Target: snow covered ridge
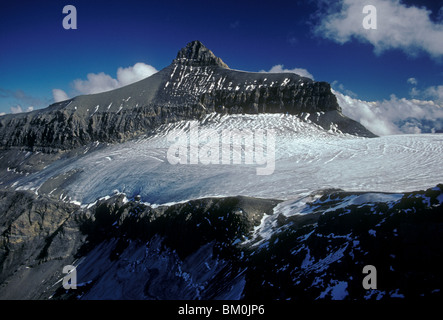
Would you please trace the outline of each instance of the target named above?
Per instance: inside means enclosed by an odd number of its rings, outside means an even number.
[[[345,214],[352,213],[355,208],[364,210],[368,214],[384,214],[384,209],[393,210],[400,208],[405,213],[415,213],[418,207],[422,208],[439,207],[443,204],[443,196],[441,192],[442,185],[439,185],[426,191],[422,191],[405,194],[405,193],[354,192],[346,192],[342,190],[328,189],[313,192],[305,195],[301,195],[297,198],[281,202],[273,208],[273,215],[265,215],[262,219],[260,225],[255,227],[254,231],[251,238],[246,240],[246,243],[262,247],[269,244],[270,237],[279,232],[291,226],[291,223],[282,223],[282,220],[289,222],[293,219],[297,219],[302,216],[309,215],[335,213]],[[410,202],[414,205],[406,205],[405,202]],[[374,230],[369,232],[375,234]]]
[[[440,257],[443,251],[440,245],[443,233],[443,184],[424,191],[403,194],[351,193],[339,191],[327,191],[323,194],[313,194],[308,198],[299,199],[299,202],[283,202],[274,208],[274,214],[264,217],[248,244],[259,248],[252,254],[260,260],[270,256],[269,269],[256,267],[257,273],[266,272],[262,290],[274,290],[275,295],[282,285],[281,278],[291,282],[294,286],[283,291],[301,296],[307,300],[316,299],[349,300],[385,300],[402,298],[421,299],[441,297],[442,278],[438,269],[428,264]],[[362,290],[361,285],[362,276],[361,271],[364,265],[375,265],[381,278],[376,289]]]
[[[128,200],[121,194],[102,200],[87,208],[57,202],[53,199],[28,192],[0,192],[1,201],[7,209],[0,221],[4,227],[2,249],[24,248],[13,257],[7,254],[8,250],[0,250],[5,266],[0,274],[0,297],[23,297],[45,299],[220,299],[349,300],[376,300],[441,298],[442,269],[443,199],[443,184],[425,191],[397,194],[345,192],[340,190],[323,190],[299,199],[299,203],[243,197],[207,198],[154,208],[135,200]],[[76,265],[79,286],[77,290],[62,289],[60,269],[67,264]],[[362,287],[362,270],[365,265],[376,266],[378,277],[377,288],[367,290]],[[46,232],[36,234],[25,224],[39,224]],[[29,281],[10,290],[26,271]],[[29,266],[26,270],[19,265]],[[13,258],[16,263],[8,263]]]

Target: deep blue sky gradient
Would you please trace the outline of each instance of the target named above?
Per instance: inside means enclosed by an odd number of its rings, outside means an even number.
[[[387,99],[392,95],[409,98],[411,86],[406,82],[409,77],[416,77],[422,87],[443,84],[443,62],[434,60],[424,53],[412,58],[400,50],[391,50],[378,56],[374,54],[372,46],[354,41],[341,45],[327,39],[314,35],[315,13],[318,8],[318,1],[151,1],[54,0],[50,1],[23,1],[0,4],[0,112],[10,112],[10,107],[20,103],[26,108],[26,103],[37,108],[45,107],[52,103],[52,89],[57,88],[72,92],[71,84],[74,79],[86,79],[86,74],[103,72],[115,78],[118,67],[130,67],[139,61],[149,64],[159,70],[171,63],[179,49],[197,38],[232,68],[248,71],[270,70],[273,65],[283,64],[286,69],[305,68],[319,81],[337,82],[357,94],[358,98],[369,101]],[[78,30],[65,30],[62,26],[62,9],[67,3],[77,7],[78,19]],[[424,6],[433,11],[432,19],[437,19],[438,10],[443,4],[438,1],[401,1],[410,5]]]

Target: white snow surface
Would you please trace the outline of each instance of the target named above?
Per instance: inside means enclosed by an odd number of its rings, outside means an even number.
[[[64,195],[68,196],[69,200],[87,204],[114,193],[114,189],[124,193],[130,198],[140,194],[142,201],[155,205],[211,196],[217,197],[239,195],[288,200],[297,199],[317,189],[330,188],[339,188],[349,191],[402,192],[426,189],[443,182],[442,158],[443,152],[443,134],[397,135],[374,138],[361,138],[331,130],[327,131],[310,122],[291,115],[275,114],[243,115],[224,115],[212,114],[201,121],[184,121],[161,126],[156,135],[142,138],[89,151],[80,157],[58,160],[39,172],[21,178],[15,184],[16,189],[30,189],[38,191],[41,185],[47,180],[74,170],[79,170],[75,178],[63,184]],[[168,133],[177,132],[186,135],[191,125],[198,125],[200,136],[221,137],[222,130],[275,130],[275,170],[270,175],[257,175],[257,169],[267,164],[224,164],[220,163],[202,164],[171,164],[167,157],[167,150],[173,143],[167,139]],[[362,203],[369,199],[355,198],[355,202]],[[299,208],[298,213],[302,213],[303,208]],[[204,143],[200,140],[200,148]]]
[[[305,195],[301,194],[299,198],[290,199],[280,203],[274,208],[274,213],[282,214],[287,217],[295,215],[302,215],[312,213],[321,203],[330,201],[329,197],[324,201],[320,202],[321,195]],[[403,193],[395,193],[391,194],[387,193],[365,193],[358,195],[350,195],[341,200],[338,205],[333,205],[328,209],[323,212],[333,211],[352,205],[358,205],[371,204],[375,202],[383,202],[389,205],[403,197]]]

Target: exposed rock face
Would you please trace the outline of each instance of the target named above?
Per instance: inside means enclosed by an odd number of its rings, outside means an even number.
[[[353,193],[336,190],[326,190],[314,193],[308,198],[286,202],[276,200],[242,197],[210,198],[195,200],[169,206],[154,208],[135,200],[129,201],[121,194],[99,202],[87,209],[28,192],[1,191],[0,196],[1,211],[0,220],[0,299],[201,299],[314,300],[333,299],[357,301],[376,300],[441,298],[443,217],[441,209],[443,202],[443,184],[428,190],[403,194]],[[77,268],[77,289],[64,290],[61,283],[63,266],[74,264]],[[374,265],[379,275],[376,289],[366,290],[362,285],[364,265]]]
[[[199,41],[192,41],[185,47],[181,49],[178,53],[176,58],[173,63],[186,65],[189,66],[219,66],[223,68],[228,68],[228,66],[219,58],[214,55],[212,51],[207,48]]]
[[[239,268],[230,263],[236,253],[234,239],[240,239],[258,225],[264,213],[271,214],[274,206],[281,201],[242,197],[210,198],[195,200],[167,207],[152,208],[136,201],[127,201],[124,195],[118,195],[106,200],[102,200],[90,208],[81,208],[77,205],[60,202],[52,198],[39,196],[27,191],[0,191],[1,212],[0,221],[0,299],[47,299],[55,294],[54,298],[66,298],[73,294],[78,297],[87,291],[90,298],[145,299],[191,299],[204,298],[240,298],[244,279],[238,276]],[[139,256],[144,262],[139,264],[138,277],[133,277],[125,290],[109,290],[108,284],[115,285],[103,277],[103,271],[110,276],[120,278],[114,272],[122,274],[121,267],[127,263],[124,252]],[[63,266],[75,264],[78,258],[84,261],[78,269],[79,290],[66,294],[59,281],[62,277]],[[191,286],[185,272],[200,276],[201,285],[208,285],[207,290]],[[235,294],[229,288],[229,284],[236,285],[240,280],[239,293]],[[204,263],[209,262],[213,268],[211,276],[204,272],[211,268]],[[107,264],[112,261],[117,262],[114,268],[108,269]],[[146,278],[146,270],[151,276]]]
[[[112,91],[96,94],[79,96],[69,100],[54,104],[45,109],[16,115],[10,114],[0,117],[0,148],[18,147],[46,151],[69,150],[93,141],[112,142],[121,142],[143,133],[148,133],[159,125],[186,119],[200,119],[209,113],[285,113],[294,114],[309,113],[309,119],[327,129],[334,125],[343,132],[361,136],[373,137],[374,135],[357,122],[343,116],[329,84],[325,82],[317,82],[292,73],[276,74],[242,72],[229,69],[224,62],[197,40],[180,50],[172,64],[152,76],[133,84]]]
[[[30,192],[22,192],[0,191],[0,299],[37,299],[44,296],[46,290],[52,285],[64,266],[71,263],[74,255],[79,249],[85,237],[80,233],[78,227],[83,215],[75,215],[80,211],[78,206],[43,197],[38,197]]]

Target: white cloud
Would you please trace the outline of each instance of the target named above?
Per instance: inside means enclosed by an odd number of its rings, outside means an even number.
[[[350,90],[345,88],[343,84],[340,83],[336,80],[334,80],[331,84],[331,86],[333,89],[345,94],[346,95],[351,96],[349,97],[356,98],[357,96],[357,94]]]
[[[417,85],[418,84],[418,80],[417,82],[416,78],[412,77],[407,79],[407,83],[414,85]]]
[[[7,113],[2,112],[1,114],[0,112],[0,116],[2,116],[6,114]]]
[[[64,101],[69,99],[69,98],[65,91],[64,91],[60,89],[54,89],[52,90],[54,102],[59,102]]]
[[[109,75],[102,72],[97,74],[93,73],[89,73],[87,76],[87,80],[78,79],[74,80],[72,84],[77,93],[84,94],[91,94],[103,92],[111,90],[130,84],[148,77],[157,72],[155,68],[149,65],[139,62],[133,66],[126,68],[118,68],[117,73],[117,79],[113,78]]]
[[[73,86],[75,90],[82,94],[91,94],[98,93],[111,90],[119,87],[118,81],[105,73],[102,72],[97,74],[91,73],[87,74],[87,80],[77,79],[73,81]]]
[[[416,98],[423,95],[421,91],[421,90],[416,87],[418,83],[417,79],[413,77],[407,79],[407,83],[413,86],[410,90],[409,93],[410,96],[414,98]]]
[[[315,28],[315,32],[326,38],[328,38],[342,44],[350,41],[355,38],[363,42],[368,42],[373,45],[376,53],[377,54],[390,49],[400,49],[410,55],[416,55],[420,49],[424,51],[434,58],[437,58],[443,55],[443,22],[435,23],[430,18],[431,12],[423,8],[419,8],[412,6],[407,7],[398,0],[357,0],[342,0],[336,5],[332,5],[324,12],[320,13],[319,17],[321,21]],[[367,14],[362,13],[363,7],[368,4],[372,4],[377,9],[377,29],[365,29],[362,24],[363,19]]]
[[[424,91],[424,95],[432,99],[434,99],[438,101],[439,102],[443,103],[443,85],[438,85],[440,86],[433,86],[429,87]]]
[[[30,112],[34,110],[34,107],[33,106],[29,106],[24,112],[23,109],[20,105],[15,105],[17,106],[12,106],[10,109],[11,113],[13,114],[25,112]]]
[[[315,80],[314,79],[313,75],[303,68],[285,69],[284,70],[284,66],[281,64],[273,66],[269,71],[262,70],[258,72],[273,73],[295,73],[301,76],[309,78],[313,80]]]
[[[159,71],[152,66],[139,62],[134,65],[134,66],[126,68],[119,68],[117,72],[117,80],[120,86],[124,86],[141,80],[154,74]]]
[[[370,102],[352,98],[337,91],[333,90],[333,92],[336,96],[339,104],[342,109],[343,114],[359,122],[375,134],[380,135],[386,135],[406,133],[417,133],[432,132],[443,129],[443,106],[433,101],[399,98],[392,94],[389,100],[377,101]]]
[[[19,105],[15,106],[16,107],[12,106],[10,109],[10,110],[12,114],[21,113],[23,112],[22,107]]]
[[[416,98],[426,99],[430,99],[438,103],[443,105],[443,85],[438,85],[430,86],[426,88],[417,88],[418,81],[414,78],[410,78],[406,81],[409,83],[414,86],[410,89],[409,93],[411,97]]]
[[[409,93],[411,97],[419,97],[417,96],[421,95],[421,91],[415,87],[413,87],[409,92]]]

